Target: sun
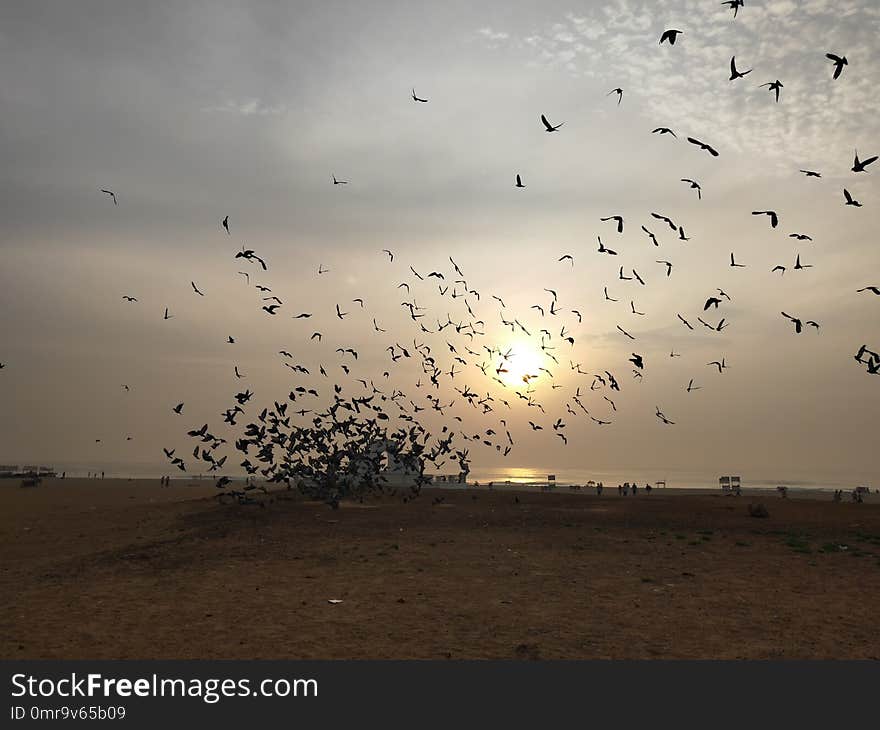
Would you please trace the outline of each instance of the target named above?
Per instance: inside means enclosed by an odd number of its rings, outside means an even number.
[[[534,383],[539,380],[544,373],[540,368],[544,367],[545,356],[530,343],[522,341],[515,341],[501,348],[501,355],[496,357],[497,376],[507,385],[515,388],[524,387],[529,383]]]

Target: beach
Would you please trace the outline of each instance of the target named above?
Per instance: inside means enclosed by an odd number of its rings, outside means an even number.
[[[880,504],[873,494],[863,504],[831,502],[831,494],[744,493],[743,497],[670,489],[622,497],[608,485],[601,497],[594,490],[426,489],[418,499],[403,503],[401,495],[331,508],[283,490],[261,497],[262,505],[217,504],[212,481],[174,480],[164,489],[157,480],[46,479],[37,488],[19,488],[19,480],[0,480],[0,656],[7,659],[77,658],[504,659],[709,658],[880,659],[880,633],[876,629],[880,574]],[[769,518],[749,517],[747,503],[764,502]]]

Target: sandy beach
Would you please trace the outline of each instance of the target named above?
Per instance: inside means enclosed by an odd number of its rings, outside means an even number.
[[[175,482],[163,490],[157,481],[48,480],[30,490],[11,480],[0,483],[0,541],[3,557],[0,585],[0,657],[16,658],[879,658],[876,599],[880,592],[880,505],[765,497],[769,519],[749,518],[744,498],[674,493],[619,497],[613,489],[604,494],[429,490],[405,505],[399,498],[343,506],[336,511],[286,492],[271,495],[264,506],[217,505],[210,482]]]

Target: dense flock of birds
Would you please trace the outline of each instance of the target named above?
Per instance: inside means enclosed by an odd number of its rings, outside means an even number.
[[[248,387],[233,395],[234,402],[220,414],[226,427],[242,430],[239,437],[218,435],[207,423],[188,431],[197,468],[219,473],[229,457],[216,455],[231,440],[242,459],[239,465],[250,475],[260,474],[266,481],[287,484],[336,506],[341,498],[383,489],[382,471],[392,461],[413,475],[415,493],[426,480],[428,464],[437,471],[453,463],[462,475],[468,474],[471,445],[509,455],[515,443],[508,412],[513,398],[523,401],[535,415],[525,420],[532,431],[546,431],[567,445],[566,419],[588,419],[600,427],[610,425],[617,410],[615,398],[622,388],[620,375],[609,371],[594,373],[572,359],[575,341],[569,330],[574,318],[580,323],[583,315],[576,309],[565,309],[556,290],[545,287],[543,300],[530,307],[540,325],[509,309],[498,294],[484,295],[472,286],[462,268],[450,256],[448,267],[423,274],[407,262],[406,277],[397,287],[413,337],[391,336],[360,298],[337,305],[328,315],[331,321],[356,316],[385,343],[388,370],[358,378],[358,351],[340,341],[336,352],[340,361],[330,368],[345,377],[333,378],[324,363],[316,372],[285,348],[277,352],[281,362],[297,381],[284,402],[275,401],[244,426],[238,423],[255,394]],[[516,352],[488,341],[487,322],[496,316],[510,333],[528,338],[552,366],[523,373],[516,387],[502,377],[511,372]],[[245,286],[258,290],[264,315],[274,317],[287,313],[287,302],[270,287],[250,280],[269,273],[269,262],[255,250],[243,246],[231,256]],[[731,296],[719,288],[707,297],[696,317],[675,312],[677,322],[691,332],[699,326],[720,333],[731,324],[721,315]],[[567,369],[582,379],[564,402],[565,414],[548,414],[537,396],[536,382],[539,378],[554,391],[566,387],[555,383],[552,368]],[[652,246],[662,248],[661,238],[651,227],[667,228],[676,241],[689,242],[684,224],[653,210],[638,225]],[[391,370],[402,361],[416,362],[421,375],[414,385],[421,397],[392,385]],[[853,357],[869,374],[880,375],[880,354],[863,344]],[[246,501],[253,484],[242,487],[225,475],[215,482],[221,493]],[[630,287],[647,287],[649,278],[631,266],[620,265],[617,279]],[[795,334],[821,330],[819,321],[781,311]],[[435,287],[449,308],[440,318],[417,301]],[[634,379],[641,379],[649,366],[644,355],[633,351],[626,365]],[[459,413],[462,407],[485,418],[485,428],[469,434]],[[600,218],[611,236],[622,236],[628,223],[620,214]],[[810,268],[799,252],[790,267],[782,262],[771,269],[780,276]],[[833,65],[831,83],[838,81],[848,63],[846,57],[829,52],[826,57]],[[419,422],[421,412],[438,413],[444,425],[434,434]],[[861,158],[855,151],[851,174],[865,174],[878,156]],[[666,29],[658,43],[673,46],[687,37],[684,30]],[[755,210],[751,215],[764,218],[772,229],[779,228],[782,217],[776,210]],[[688,135],[685,141],[716,159],[722,154],[711,145]],[[163,449],[170,464],[185,472],[188,464],[175,448]],[[539,115],[545,133],[564,133],[564,120],[554,124],[543,114]],[[330,331],[302,331],[303,345],[332,336]],[[607,245],[599,235],[597,255],[620,256],[618,244]],[[730,61],[730,82],[743,80],[753,69],[739,70],[734,56]],[[729,366],[724,356],[705,364],[720,377]],[[485,377],[501,387],[475,389],[468,381],[472,377]],[[672,277],[675,264],[664,258],[656,259],[662,277]],[[763,84],[780,104],[783,85],[778,79]],[[702,200],[704,190],[697,180],[681,179]],[[676,424],[656,405],[655,416],[664,427]],[[651,133],[678,139],[676,131],[661,125]],[[869,285],[857,290],[857,294],[880,296],[880,287]],[[744,5],[743,0],[726,1],[735,19]],[[557,263],[575,267],[575,255],[563,252]],[[314,314],[309,311],[286,315],[305,324]],[[842,190],[845,206],[861,207],[847,189]],[[220,232],[232,236],[228,214],[220,221]],[[731,252],[729,266],[737,270],[748,267]],[[423,105],[431,101],[411,88],[412,102]],[[788,236],[798,242],[814,240],[807,234],[792,231]],[[812,180],[823,177],[819,171],[802,169],[797,172]],[[387,248],[380,253],[395,269],[395,253]],[[630,297],[627,312],[632,316],[644,316]],[[608,92],[621,105],[625,91],[619,87]],[[168,409],[178,416],[186,414],[184,401]],[[620,335],[635,343],[638,338],[618,324]],[[120,204],[113,190],[102,189],[115,206]],[[351,181],[331,176],[333,186],[346,186]],[[689,393],[702,389],[691,378],[685,390]],[[516,173],[513,186],[526,189],[521,174]],[[194,281],[190,282],[195,296],[206,297]],[[618,303],[605,285],[604,300]],[[122,299],[136,305],[138,297],[126,294]],[[235,365],[235,378],[247,380]],[[318,277],[331,272],[321,264]],[[163,319],[174,318],[166,306]]]

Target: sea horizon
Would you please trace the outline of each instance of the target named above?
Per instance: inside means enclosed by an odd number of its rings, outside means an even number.
[[[472,468],[467,477],[469,483],[519,486],[548,483],[551,474],[559,486],[584,485],[591,481],[603,483],[607,487],[615,487],[626,482],[654,486],[659,482],[665,482],[667,488],[700,489],[718,488],[721,476],[739,476],[743,487],[772,489],[778,486],[808,489],[852,489],[858,486],[880,487],[880,479],[863,473],[820,474],[793,470],[781,470],[777,473],[764,469],[750,474],[745,471],[711,472],[704,469],[685,470],[654,467],[592,469],[587,467],[553,469],[545,466],[524,467],[520,466],[478,466]],[[21,468],[32,465],[50,467],[59,475],[65,472],[70,478],[80,478],[103,473],[105,478],[118,479],[158,479],[163,476],[170,476],[173,480],[214,479],[224,475],[234,479],[247,477],[246,471],[237,467],[215,472],[182,472],[172,473],[164,463],[124,462],[99,462],[2,460],[0,463]],[[426,470],[427,474],[434,476],[453,476],[455,469]]]

